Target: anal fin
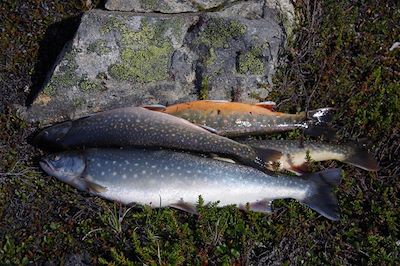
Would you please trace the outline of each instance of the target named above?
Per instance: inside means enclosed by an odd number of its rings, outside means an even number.
[[[219,131],[211,127],[204,125],[197,125],[208,131],[215,134],[219,134]]]
[[[195,205],[187,202],[184,202],[183,199],[182,199],[177,202],[178,203],[170,204],[169,207],[170,207],[178,209],[192,214],[198,214],[198,213],[197,209]]]
[[[250,210],[256,212],[264,213],[268,213],[272,212],[272,200],[268,199],[265,199],[258,201],[246,204],[247,205],[240,205],[239,208],[243,210]]]
[[[265,102],[256,103],[255,105],[260,107],[265,108],[271,111],[274,111],[274,109],[276,105],[276,103],[272,101],[263,101]]]
[[[303,175],[310,172],[309,169],[308,164],[306,163],[303,164],[294,166],[293,164],[290,169],[286,169],[289,171],[299,176]]]

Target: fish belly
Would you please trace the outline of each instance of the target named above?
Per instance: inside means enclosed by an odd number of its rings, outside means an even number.
[[[163,207],[182,201],[195,204],[201,195],[206,202],[219,202],[221,206],[234,204],[239,205],[259,201],[265,199],[292,198],[300,200],[305,197],[309,188],[306,182],[287,177],[277,177],[271,176],[250,167],[220,161],[193,155],[169,151],[139,151],[131,152],[120,150],[113,150],[112,154],[106,151],[98,152],[94,156],[90,156],[87,171],[88,175],[87,179],[105,188],[105,191],[94,193],[108,199],[118,201],[126,204],[134,202],[155,207]]]

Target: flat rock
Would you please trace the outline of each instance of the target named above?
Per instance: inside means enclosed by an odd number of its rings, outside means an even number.
[[[236,5],[220,12],[184,14],[137,13],[97,10],[88,11],[83,17],[75,37],[65,48],[48,81],[30,108],[23,113],[27,120],[34,122],[50,123],[66,119],[77,118],[98,111],[124,106],[139,106],[145,104],[169,104],[199,99],[222,99],[246,101],[256,101],[265,99],[272,86],[271,77],[278,59],[279,48],[285,43],[285,34],[276,17],[263,3],[251,2],[243,8],[240,16]]]
[[[148,12],[173,13],[179,13],[196,12],[215,9],[222,8],[225,6],[238,1],[236,0],[193,0],[189,1],[175,0],[108,0],[105,5],[106,9],[116,11]]]

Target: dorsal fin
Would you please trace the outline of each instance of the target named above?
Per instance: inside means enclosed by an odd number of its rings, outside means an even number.
[[[276,103],[272,101],[266,101],[258,103],[257,103],[254,105],[265,108],[271,111],[274,111],[274,109],[276,105]]]
[[[223,103],[227,103],[230,101],[224,100],[203,100],[208,102]]]
[[[166,110],[166,106],[158,104],[154,104],[152,105],[148,105],[140,106],[143,108],[154,111],[159,111],[161,112]]]

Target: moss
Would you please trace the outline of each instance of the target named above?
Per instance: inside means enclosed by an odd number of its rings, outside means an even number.
[[[237,20],[229,20],[225,18],[210,18],[207,23],[203,30],[199,32],[198,39],[195,41],[199,44],[205,45],[209,47],[220,48],[224,47],[225,48],[227,47],[230,40],[235,39],[242,36],[246,33],[246,26]]]
[[[87,51],[95,53],[100,56],[103,55],[104,55],[110,52],[111,50],[107,45],[106,41],[102,40],[96,40],[87,47]]]
[[[172,45],[169,40],[162,37],[163,29],[160,30],[161,25],[151,25],[143,18],[141,28],[139,31],[133,31],[128,29],[126,25],[113,21],[118,27],[121,33],[121,62],[114,64],[109,67],[109,72],[110,76],[118,80],[142,82],[145,83],[167,79],[169,76],[169,62],[172,55],[173,49]]]
[[[248,51],[244,53],[239,54],[237,60],[238,61],[237,66],[237,72],[241,74],[262,75],[265,73],[265,67],[262,56],[262,52],[261,48],[253,48]]]

